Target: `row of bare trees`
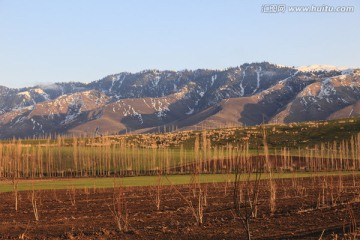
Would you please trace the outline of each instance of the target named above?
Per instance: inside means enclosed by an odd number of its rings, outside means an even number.
[[[260,140],[258,149],[249,149],[248,141],[237,145],[228,144],[221,146],[213,146],[205,131],[196,135],[193,147],[186,147],[182,146],[171,148],[161,148],[145,149],[134,145],[129,146],[125,140],[118,142],[111,141],[109,137],[103,137],[99,143],[90,143],[82,139],[73,138],[64,143],[64,140],[53,141],[49,139],[41,143],[17,140],[0,143],[0,178],[22,178],[67,177],[153,175],[160,171],[166,174],[192,174],[196,166],[198,173],[233,173],[237,171],[243,172],[253,169],[252,159],[256,159],[258,155],[263,156],[262,161],[266,162],[266,171],[276,172],[293,171],[344,171],[360,170],[360,134],[346,141],[327,143],[301,149],[291,149],[287,148],[271,149]],[[242,155],[246,148],[247,156]]]

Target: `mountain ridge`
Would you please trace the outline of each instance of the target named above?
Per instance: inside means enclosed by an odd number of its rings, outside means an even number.
[[[23,137],[32,137],[49,134],[117,134],[129,131],[142,132],[158,131],[162,129],[195,129],[201,127],[215,127],[221,125],[232,125],[243,126],[264,123],[310,121],[344,117],[344,115],[356,116],[360,114],[358,101],[360,101],[360,69],[343,70],[337,69],[310,71],[301,71],[296,68],[276,65],[266,62],[259,63],[246,63],[240,66],[219,70],[204,69],[175,71],[146,70],[135,73],[125,73],[113,74],[89,83],[74,82],[37,85],[33,87],[14,89],[0,86],[0,138]]]

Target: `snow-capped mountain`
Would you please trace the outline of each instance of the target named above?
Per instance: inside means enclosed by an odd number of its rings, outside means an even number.
[[[219,127],[229,125],[253,125],[265,122],[278,123],[329,119],[356,116],[360,115],[360,69],[336,68],[322,65],[294,68],[262,62],[247,64],[222,70],[201,69],[197,70],[171,71],[148,70],[137,73],[121,73],[108,76],[100,80],[89,83],[58,83],[34,86],[30,88],[12,89],[0,86],[0,138],[27,137],[58,133],[63,134],[115,134],[129,131],[148,132],[176,129],[196,129],[200,127]]]
[[[329,72],[330,71],[350,71],[355,68],[353,67],[346,66],[338,67],[330,65],[319,64],[315,64],[313,65],[303,66],[297,67],[298,70],[304,72],[312,72],[325,71]]]

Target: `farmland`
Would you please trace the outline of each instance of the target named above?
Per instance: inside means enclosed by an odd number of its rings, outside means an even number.
[[[277,239],[290,238],[328,239],[339,238],[356,239],[359,233],[360,193],[360,118],[282,125],[268,125],[253,127],[216,129],[156,134],[87,137],[51,136],[40,139],[13,139],[0,142],[0,172],[1,228],[2,238],[24,239],[43,238],[63,239],[112,238],[137,239],[142,238],[152,239],[165,238]]]

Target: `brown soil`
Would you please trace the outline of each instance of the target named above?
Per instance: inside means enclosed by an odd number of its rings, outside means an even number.
[[[200,227],[196,222],[188,205],[182,197],[191,199],[196,207],[197,203],[190,185],[176,186],[176,188],[169,186],[162,188],[160,211],[156,209],[155,199],[156,187],[134,187],[124,189],[129,220],[129,228],[127,232],[120,232],[117,228],[112,214],[114,189],[86,189],[76,190],[75,205],[71,201],[71,190],[37,191],[36,196],[38,200],[39,221],[35,221],[34,215],[31,203],[31,192],[20,192],[19,209],[16,213],[14,206],[14,193],[0,193],[0,239],[139,239],[245,239],[246,235],[240,219],[233,215],[232,184],[202,184],[203,191],[207,192],[207,204],[204,210],[204,223]],[[269,192],[268,181],[261,182],[258,218],[251,220],[251,228],[253,239],[319,239],[322,234],[324,239],[333,239],[336,234],[341,238],[349,236],[351,220],[355,220],[360,227],[360,192],[359,177],[342,177],[343,187],[339,182],[339,177],[328,177],[325,183],[323,177],[312,178],[277,180],[276,213],[270,214],[269,206]],[[356,232],[360,234],[359,227]]]

